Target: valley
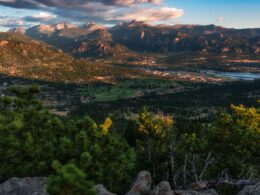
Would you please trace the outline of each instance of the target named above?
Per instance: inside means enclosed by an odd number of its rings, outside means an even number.
[[[68,23],[63,23],[52,25],[41,25],[26,29],[12,29],[6,33],[0,33],[0,49],[1,54],[0,59],[1,87],[4,91],[13,84],[24,85],[35,83],[39,84],[42,90],[41,95],[45,105],[54,113],[63,116],[88,114],[96,120],[100,120],[107,115],[117,119],[119,114],[127,114],[137,112],[146,106],[155,111],[160,111],[180,117],[190,117],[199,114],[198,119],[206,120],[219,111],[227,108],[233,103],[251,105],[256,105],[260,95],[260,62],[258,38],[260,34],[258,29],[239,30],[235,29],[227,29],[216,26],[168,26],[160,27],[148,25],[142,22],[133,21],[109,28],[93,23],[87,24],[79,27]],[[160,47],[168,49],[163,51]],[[173,46],[169,47],[170,42]]]
[[[120,120],[121,117],[133,113],[139,112],[145,106],[154,111],[161,111],[165,113],[173,114],[177,118],[188,118],[196,116],[198,120],[207,121],[219,111],[227,109],[232,104],[242,104],[250,106],[256,106],[257,102],[260,98],[260,78],[254,79],[246,76],[250,73],[238,73],[241,75],[245,74],[246,79],[228,78],[218,77],[222,80],[197,81],[193,81],[189,78],[183,79],[177,79],[173,76],[171,79],[157,76],[153,76],[136,78],[121,78],[116,81],[110,82],[94,82],[82,84],[72,83],[66,83],[39,81],[31,79],[18,78],[4,75],[1,76],[1,88],[2,94],[8,94],[8,87],[15,85],[25,85],[38,84],[41,89],[41,98],[46,106],[55,114],[63,116],[82,116],[87,114],[98,121],[102,121],[108,114],[114,120]],[[210,73],[209,78],[217,78]],[[224,71],[220,74],[226,74]],[[190,75],[190,73],[184,73]]]

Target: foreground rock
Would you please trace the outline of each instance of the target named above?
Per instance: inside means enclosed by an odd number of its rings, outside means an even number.
[[[163,181],[157,185],[153,193],[150,194],[154,195],[172,195],[174,194],[168,181]]]
[[[201,191],[187,190],[178,190],[174,191],[174,195],[218,195],[218,194],[214,189],[210,189],[208,190]]]
[[[151,174],[147,171],[143,171],[139,173],[134,182],[131,189],[126,195],[218,195],[218,194],[215,189],[202,190],[198,191],[194,190],[179,190],[173,191],[168,181],[163,181],[157,185],[154,189],[151,189],[152,183]]]
[[[36,177],[32,178],[12,178],[1,184],[0,185],[0,194],[3,195],[47,195],[46,188],[48,179],[44,177]]]
[[[195,190],[197,189],[189,190],[177,190],[173,191],[168,181],[163,181],[156,186],[156,187],[152,189],[152,181],[151,174],[147,171],[141,171],[138,175],[133,183],[130,191],[125,195],[218,195],[217,191],[213,189],[201,190]],[[12,178],[1,184],[0,185],[0,195],[49,195],[46,191],[47,183],[49,178],[43,177],[34,177],[30,178]],[[236,195],[260,195],[260,183],[258,179],[252,183],[244,186],[246,186]],[[98,195],[117,195],[110,192],[102,185],[100,184],[95,186],[96,191]]]
[[[260,195],[260,182],[256,183],[258,184],[253,185],[249,185],[243,188],[238,194],[239,195]]]
[[[150,172],[146,171],[141,171],[136,178],[133,184],[131,190],[125,195],[144,195],[148,194],[151,188],[152,182],[152,180]]]
[[[95,189],[97,193],[97,195],[117,195],[115,194],[110,192],[101,184],[98,185],[97,186],[96,184]]]

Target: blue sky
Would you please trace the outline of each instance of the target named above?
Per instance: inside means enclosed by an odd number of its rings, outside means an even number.
[[[52,23],[64,21],[79,23],[86,23],[92,21],[105,24],[114,24],[120,22],[132,20],[143,20],[150,23],[187,24],[214,24],[227,27],[240,28],[253,28],[260,27],[260,0],[163,0],[89,0],[74,0],[74,4],[69,0],[10,0],[0,0],[0,30],[6,30],[12,27],[19,26],[23,26],[27,27],[41,23]]]
[[[172,6],[183,9],[185,13],[183,16],[177,19],[179,23],[204,24],[210,24],[212,23],[228,27],[243,28],[251,28],[260,27],[260,0],[168,0],[167,2],[169,6]]]

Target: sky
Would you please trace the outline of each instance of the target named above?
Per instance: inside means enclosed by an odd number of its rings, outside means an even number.
[[[65,21],[78,24],[93,22],[109,25],[135,20],[142,21],[153,24],[200,24],[204,25],[211,24],[232,28],[260,28],[260,0],[0,0],[0,30],[4,31],[14,27],[28,27],[40,24],[40,23],[51,24]]]

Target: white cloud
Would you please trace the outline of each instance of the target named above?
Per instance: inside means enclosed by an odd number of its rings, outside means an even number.
[[[158,9],[151,8],[143,9],[139,9],[135,11],[117,16],[113,16],[107,19],[108,20],[128,21],[135,20],[140,21],[144,21],[149,23],[160,22],[165,22],[170,21],[176,18],[181,17],[184,13],[185,12],[181,9],[171,8],[167,7],[163,7]]]
[[[11,28],[19,26],[20,27],[24,26],[24,21],[22,19],[16,18],[12,18],[5,16],[0,16],[0,26],[4,27]]]
[[[31,16],[28,16],[24,17],[24,20],[32,22],[40,22],[52,20],[57,18],[57,15],[47,12],[41,12],[37,13]]]
[[[177,9],[170,7],[163,7],[163,0],[0,0],[0,4],[11,7],[19,9],[29,9],[38,10],[39,13],[30,16],[26,16],[22,18],[26,23],[49,23],[63,21],[68,20],[69,22],[73,22],[86,23],[92,21],[100,23],[115,23],[119,22],[132,20],[143,21],[154,23],[171,21],[175,18],[182,16],[185,12],[181,9]]]

